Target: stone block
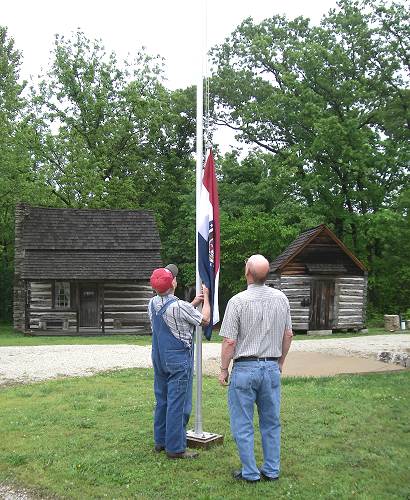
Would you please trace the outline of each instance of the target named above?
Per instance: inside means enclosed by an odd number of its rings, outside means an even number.
[[[400,365],[407,368],[410,364],[410,357],[408,353],[404,352],[381,351],[377,355],[377,359],[382,362],[395,364]]]
[[[314,336],[323,336],[330,335],[332,334],[332,330],[308,330],[307,333],[307,335]]]
[[[399,331],[400,329],[400,320],[398,315],[384,315],[384,327],[386,331],[394,332],[395,331]]]

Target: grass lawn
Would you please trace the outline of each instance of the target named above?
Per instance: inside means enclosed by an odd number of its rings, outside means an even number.
[[[79,344],[83,345],[94,344],[120,344],[151,345],[151,336],[122,335],[106,336],[75,337],[67,336],[44,336],[38,337],[28,336],[16,331],[9,324],[0,324],[0,346],[22,346],[45,345],[68,345]],[[294,340],[305,340],[335,338],[343,338],[370,335],[389,334],[382,328],[370,328],[368,334],[347,332],[345,333],[336,333],[329,336],[308,336],[304,334],[295,335]],[[218,329],[213,333],[212,342],[221,342],[222,338],[218,334]],[[410,333],[407,331],[400,333]]]
[[[82,345],[95,344],[123,344],[146,345],[151,345],[151,336],[145,335],[146,336],[125,335],[77,337],[65,336],[43,336],[39,337],[24,335],[23,333],[15,331],[10,325],[4,324],[0,324],[0,346],[23,346],[46,345],[71,345],[78,344]]]
[[[74,499],[110,498],[215,499],[288,498],[305,500],[322,498],[399,499],[410,498],[410,424],[410,371],[316,379],[288,378],[283,381],[282,416],[283,431],[282,452],[282,475],[278,482],[249,485],[235,482],[229,474],[239,463],[236,449],[229,432],[225,388],[221,388],[213,378],[204,378],[204,430],[225,434],[225,445],[203,452],[197,461],[172,461],[152,451],[153,375],[151,370],[132,369],[84,378],[74,378],[0,389],[0,479],[27,488],[35,494]],[[261,458],[260,439],[256,437],[256,453],[260,464]]]

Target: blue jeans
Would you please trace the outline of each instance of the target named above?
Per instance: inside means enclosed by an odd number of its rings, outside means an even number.
[[[279,476],[280,466],[280,373],[278,363],[274,361],[247,361],[234,363],[228,393],[229,410],[230,414],[231,430],[238,449],[242,467],[242,476],[249,480],[256,480],[260,478],[260,473],[256,464],[254,453],[254,432],[253,419],[255,402],[258,409],[259,419],[259,428],[261,433],[264,461],[260,470],[267,476],[275,478]]]

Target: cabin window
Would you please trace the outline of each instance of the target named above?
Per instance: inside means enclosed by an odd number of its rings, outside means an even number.
[[[58,309],[66,309],[70,307],[70,282],[55,282],[55,307]]]

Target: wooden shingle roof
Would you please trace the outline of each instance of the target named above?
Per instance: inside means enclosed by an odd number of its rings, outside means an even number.
[[[315,238],[320,234],[324,233],[332,239],[350,258],[362,271],[366,271],[365,267],[353,254],[336,236],[324,223],[320,225],[309,229],[301,233],[270,265],[270,272],[274,273],[281,270],[284,267],[298,254]]]
[[[46,279],[123,280],[148,279],[154,268],[161,266],[160,241],[153,212],[145,210],[134,211],[128,210],[44,208],[19,205],[19,209],[23,216],[16,230],[16,245],[18,236],[19,248],[25,252],[21,264],[20,271],[22,279]]]
[[[147,210],[132,211],[128,210],[45,208],[24,206],[26,208],[22,234],[22,244],[25,249],[61,250],[98,249],[121,249],[125,250],[146,249],[160,249],[159,235],[155,223],[154,214]]]

